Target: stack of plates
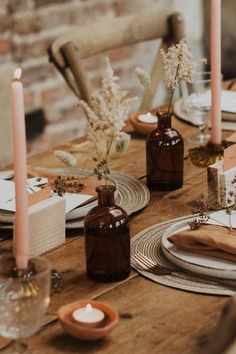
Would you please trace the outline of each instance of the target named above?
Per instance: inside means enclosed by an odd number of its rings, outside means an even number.
[[[168,241],[168,238],[175,233],[189,229],[189,222],[193,220],[193,215],[170,220],[165,222],[151,226],[143,230],[131,239],[131,254],[140,254],[145,256],[161,270],[168,269],[173,270],[163,274],[150,270],[145,267],[138,264],[131,258],[131,265],[141,274],[151,280],[164,285],[192,292],[219,295],[235,295],[236,291],[236,264],[232,262],[221,259],[195,254],[182,250]],[[218,224],[213,219],[207,223]]]
[[[168,238],[172,235],[181,231],[190,230],[189,221],[183,221],[178,223],[174,224],[165,231],[162,237],[161,246],[164,256],[170,261],[174,264],[186,270],[197,274],[219,278],[226,279],[231,279],[236,280],[236,265],[234,262],[225,260],[219,258],[206,256],[194,253],[189,252],[179,248],[168,241]]]
[[[174,102],[174,103],[173,107],[175,116],[193,125],[198,126],[201,124],[197,119],[193,120],[190,115],[189,116],[185,110],[184,112],[183,105],[183,100],[181,99],[177,100],[179,101]],[[226,112],[222,112],[222,129],[225,130],[235,131],[236,129],[236,114],[234,114]]]

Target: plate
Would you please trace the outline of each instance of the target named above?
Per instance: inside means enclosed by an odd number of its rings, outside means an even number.
[[[197,119],[194,121],[192,120],[190,116],[188,116],[186,112],[184,112],[182,108],[183,104],[183,100],[182,99],[178,99],[180,100],[175,101],[173,105],[174,114],[179,118],[195,126],[199,126],[200,124],[200,123]],[[226,120],[222,121],[222,129],[224,130],[228,130],[232,131],[236,130],[236,121],[227,121],[226,122],[227,118],[227,113],[223,112],[223,119],[226,119]]]
[[[162,237],[161,247],[164,254],[167,259],[178,266],[184,269],[192,272],[198,274],[219,278],[236,280],[236,264],[233,262],[221,259],[200,255],[194,253],[188,252],[179,248],[168,241],[169,237],[174,234],[181,231],[185,231],[190,229],[189,225],[189,221],[185,220],[174,224],[168,228],[167,228]]]

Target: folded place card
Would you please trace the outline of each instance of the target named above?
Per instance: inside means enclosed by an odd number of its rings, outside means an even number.
[[[224,150],[224,157],[223,164],[224,172],[225,172],[236,167],[236,144],[233,145]]]
[[[11,181],[8,181],[0,179],[0,196],[1,194],[0,203],[0,209],[6,211],[15,212],[16,209],[15,204],[15,182]],[[49,187],[42,188],[42,189],[34,185],[33,181],[29,182],[31,183],[27,183],[27,187],[29,206],[48,198],[50,198],[51,194],[51,188]]]
[[[52,197],[37,203],[29,207],[29,219],[30,247],[30,256],[32,257],[40,255],[57,247],[65,243],[65,199],[60,197],[57,195],[53,195]],[[14,233],[14,244],[15,242],[15,231]]]
[[[214,212],[210,214],[210,218],[209,219],[205,224],[215,225],[233,228],[236,228],[236,211],[231,211],[230,215],[226,210],[219,210],[221,211]]]
[[[236,203],[236,144],[224,150],[224,160],[219,161],[212,165],[208,167],[208,197],[210,204],[213,209],[230,207]]]
[[[66,193],[62,195],[65,200],[65,209],[66,213],[67,213],[72,210],[90,200],[93,199],[93,195],[89,195],[72,193]]]

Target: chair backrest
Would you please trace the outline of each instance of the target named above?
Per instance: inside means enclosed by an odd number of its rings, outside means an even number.
[[[90,102],[91,92],[90,86],[81,60],[108,50],[149,40],[156,39],[161,39],[161,47],[165,49],[172,43],[178,43],[184,36],[184,21],[182,15],[178,13],[157,12],[156,10],[150,9],[143,12],[128,16],[119,17],[111,20],[102,21],[81,27],[77,27],[72,31],[59,37],[54,41],[49,49],[50,60],[61,73],[75,94],[89,103]],[[153,99],[160,78],[161,66],[161,59],[158,47],[158,52],[154,61],[150,76],[151,78],[151,87],[145,90],[140,109],[142,110],[149,108]]]

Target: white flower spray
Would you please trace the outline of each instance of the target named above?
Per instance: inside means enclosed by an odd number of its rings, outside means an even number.
[[[206,63],[206,59],[202,59],[194,61],[188,45],[185,39],[182,39],[179,43],[168,48],[167,53],[162,48],[160,51],[163,61],[164,69],[163,67],[164,76],[164,80],[167,88],[170,88],[170,99],[168,109],[168,114],[170,113],[172,105],[174,95],[176,87],[183,81],[188,82],[192,82],[192,76],[194,72],[201,63]]]
[[[107,184],[110,172],[108,165],[108,158],[113,144],[115,141],[117,152],[123,152],[127,149],[130,138],[128,134],[121,131],[125,125],[125,121],[132,106],[137,99],[136,97],[132,98],[127,98],[128,91],[122,91],[120,86],[116,83],[119,77],[115,76],[108,57],[106,57],[106,68],[100,91],[92,95],[91,100],[91,104],[89,105],[83,100],[79,100],[79,104],[86,111],[88,119],[88,139],[94,144],[96,155],[92,159],[98,164],[94,171],[98,176],[99,180],[104,177],[107,186]]]

